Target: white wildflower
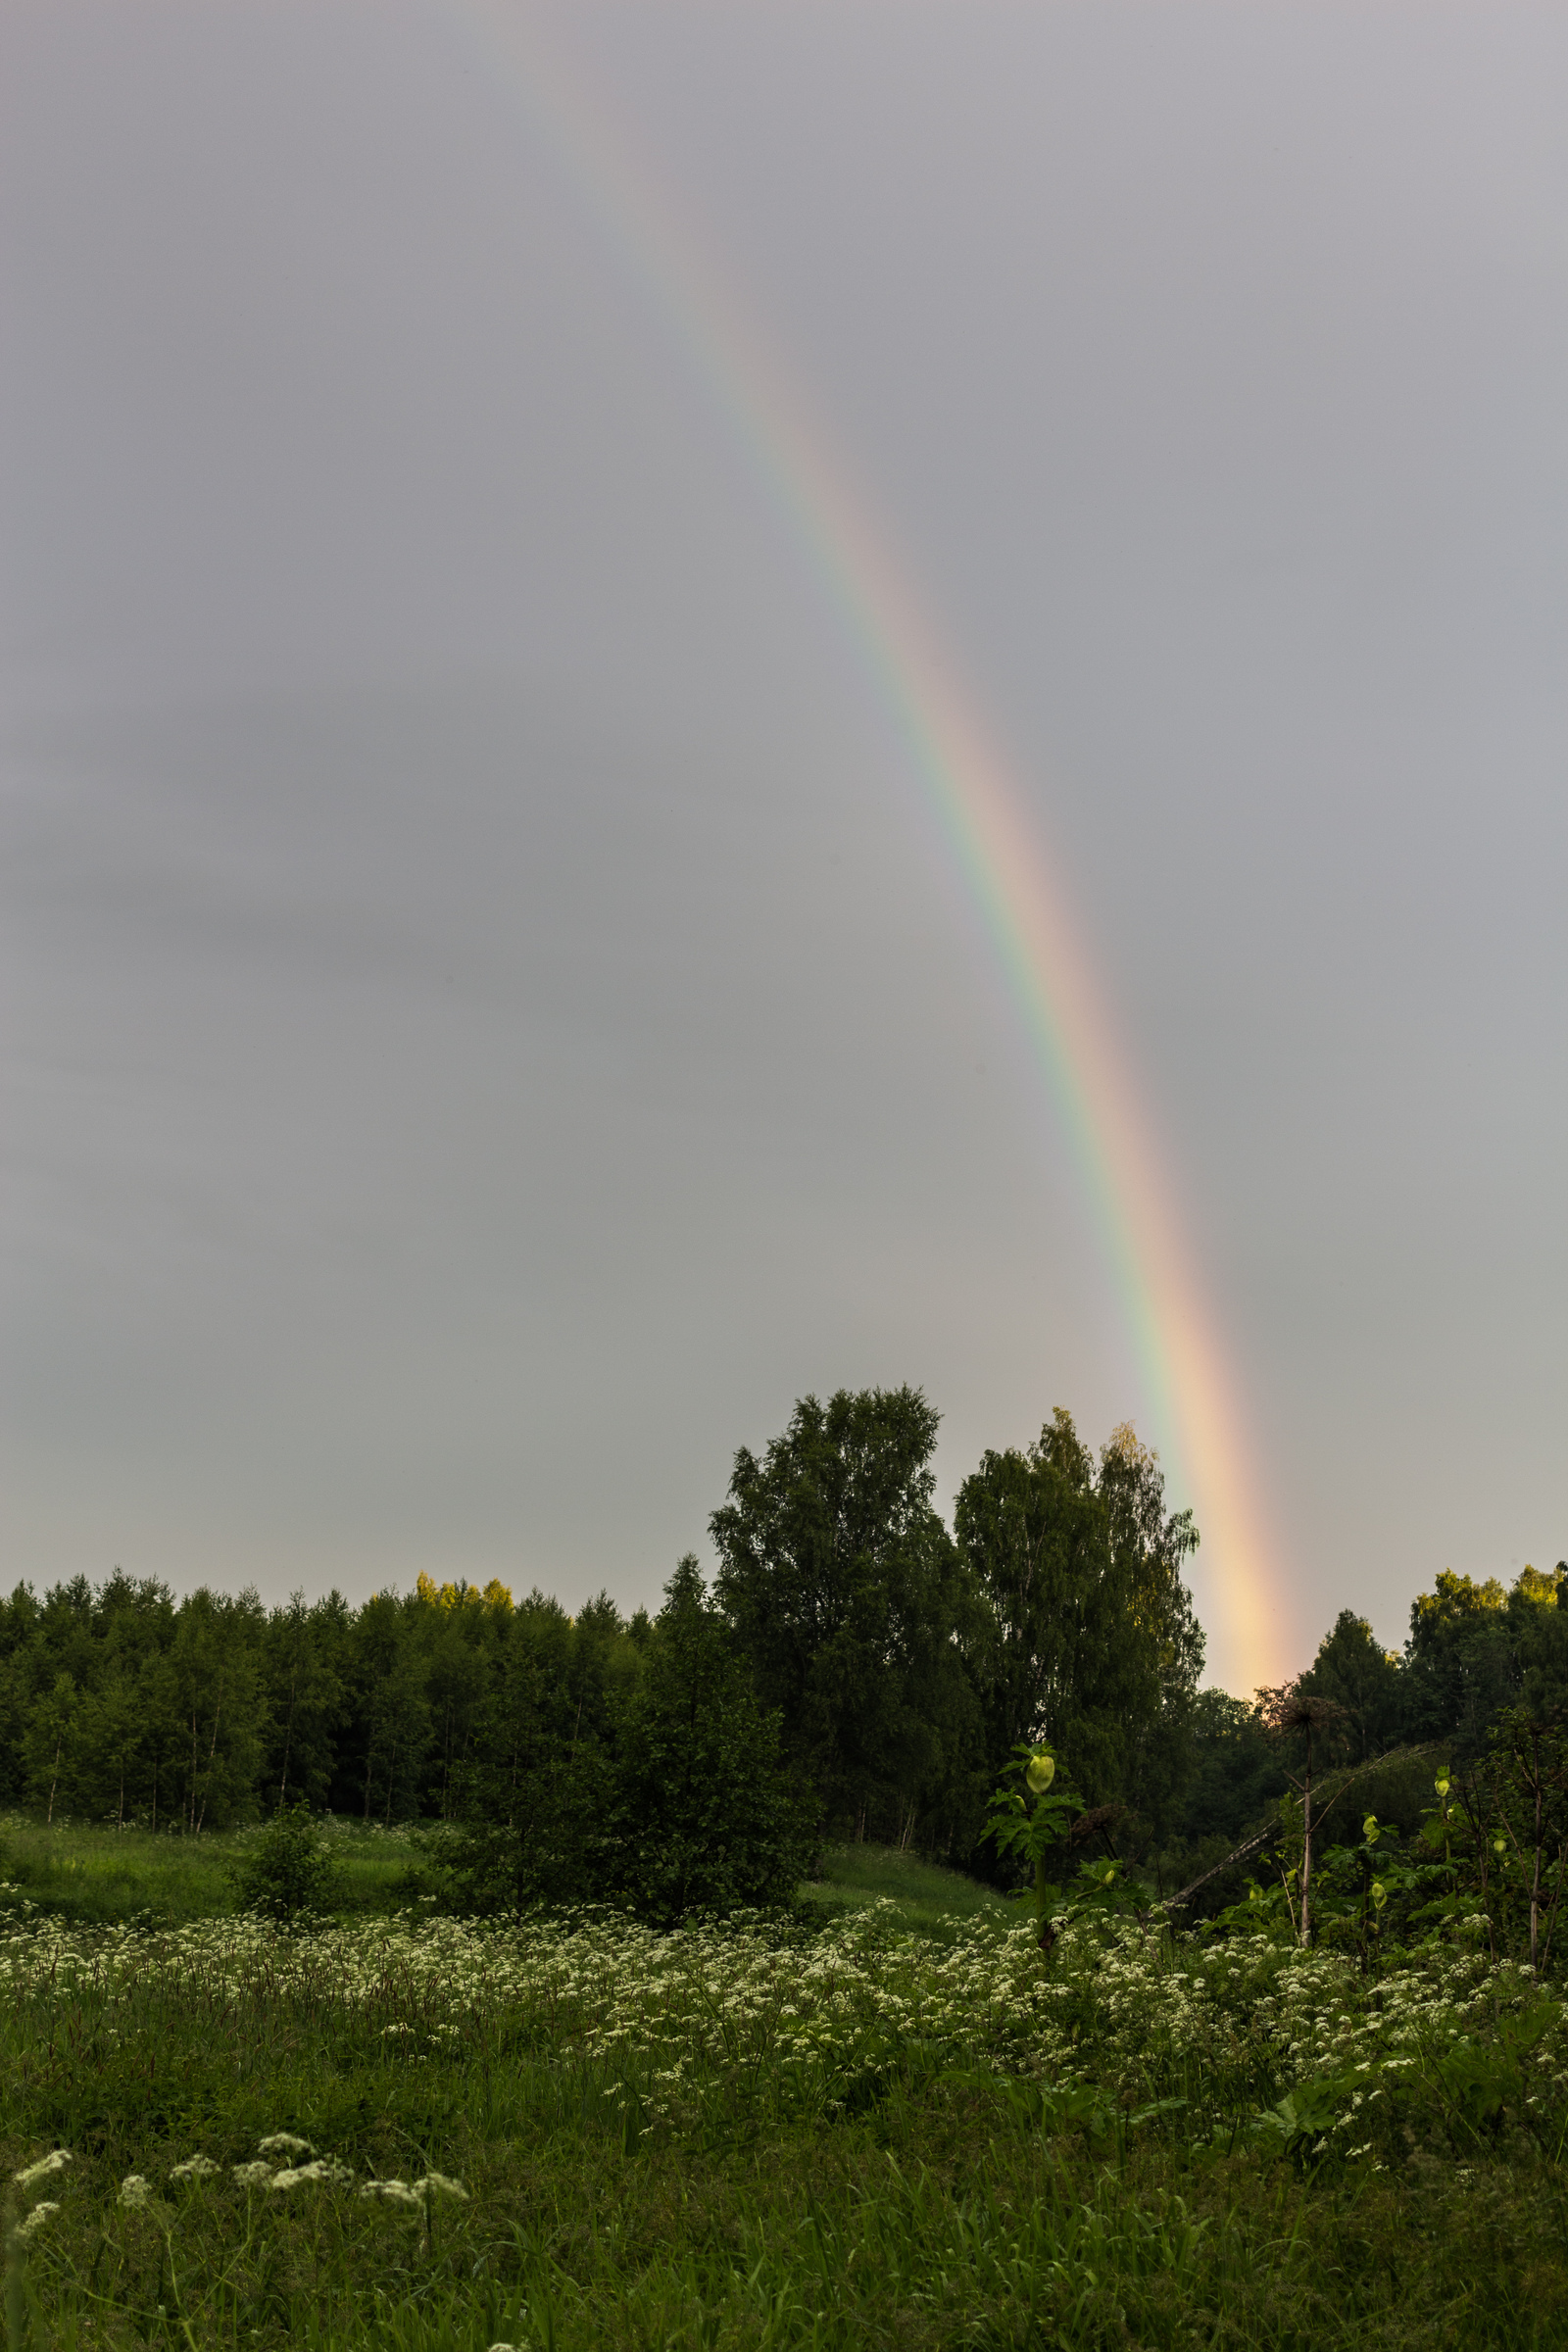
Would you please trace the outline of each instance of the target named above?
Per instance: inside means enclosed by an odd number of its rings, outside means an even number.
[[[138,2209],[144,2207],[151,2201],[154,2192],[150,2181],[141,2174],[133,2173],[123,2179],[119,2194],[119,2204],[129,2209]]]
[[[268,2182],[273,2178],[273,2168],[266,2162],[257,2161],[232,2167],[232,2177],[236,2183],[247,2188]]]
[[[25,2241],[38,2230],[46,2220],[61,2210],[57,2201],[44,2200],[35,2205],[16,2226],[15,2234]]]
[[[258,2153],[263,2156],[279,2155],[314,2154],[313,2145],[308,2140],[287,2132],[276,2132],[262,2139],[258,2144]]]
[[[400,2180],[372,2180],[363,2184],[360,2191],[361,2197],[379,2198],[388,2203],[413,2208],[422,2208],[423,2198],[418,2189]]]
[[[267,2184],[272,2189],[286,2191],[302,2183],[323,2183],[340,2186],[354,2179],[353,2170],[334,2159],[318,2160],[299,2168],[281,2170],[271,2175]]]
[[[13,2176],[17,2184],[25,2189],[44,2180],[61,2172],[73,2160],[70,2150],[57,2147],[32,2165]]]
[[[174,2180],[198,2180],[215,2175],[221,2169],[215,2161],[203,2153],[198,2152],[172,2169],[171,2178]]]

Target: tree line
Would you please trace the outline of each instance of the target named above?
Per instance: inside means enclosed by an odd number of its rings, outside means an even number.
[[[304,1802],[371,1823],[443,1822],[467,1838],[467,1867],[513,1896],[565,1890],[563,1873],[623,1889],[639,1870],[645,1908],[678,1910],[703,1855],[726,1854],[732,1892],[783,1881],[813,1834],[882,1838],[982,1869],[985,1802],[1018,1742],[1049,1738],[1130,1853],[1157,1857],[1240,1831],[1286,1784],[1262,1705],[1200,1687],[1204,1644],[1183,1574],[1200,1538],[1190,1514],[1168,1511],[1158,1459],[1124,1426],[1094,1452],[1059,1408],[1031,1446],[989,1451],[958,1489],[950,1528],[933,1501],[937,1412],[916,1389],[806,1396],[760,1455],[743,1447],[710,1530],[717,1565],[710,1587],[691,1558],[678,1564],[659,1612],[624,1615],[605,1592],[572,1616],[547,1594],[430,1581],[352,1606],[338,1592],[267,1609],[253,1591],[173,1595],[158,1579],[77,1577],[38,1596],[24,1583],[0,1606],[0,1800],[45,1817],[109,1821],[199,1836]],[[1335,1701],[1334,1749],[1369,1758],[1404,1741],[1446,1739],[1462,1759],[1505,1706],[1568,1704],[1568,1565],[1550,1576],[1527,1569],[1510,1591],[1446,1573],[1415,1603],[1403,1655],[1385,1652],[1354,1613],[1343,1613],[1297,1687]]]

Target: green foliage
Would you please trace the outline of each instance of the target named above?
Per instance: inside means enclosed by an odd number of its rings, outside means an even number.
[[[1018,1745],[991,1800],[986,1819],[986,1836],[1000,1856],[1023,1863],[1033,1887],[1038,1935],[1043,1946],[1054,1940],[1049,1919],[1051,1893],[1050,1864],[1070,1838],[1074,1822],[1085,1810],[1082,1797],[1056,1775],[1056,1759],[1048,1744]]]
[[[737,1452],[727,1500],[710,1522],[720,1563],[715,1590],[765,1704],[779,1711],[789,1751],[819,1790],[828,1823],[863,1834],[879,1825],[901,1839],[920,1816],[935,1816],[949,1829],[971,1801],[967,1784],[979,1765],[977,1709],[953,1635],[969,1613],[960,1563],[932,1501],[937,1413],[914,1389],[803,1398],[786,1430],[760,1460],[746,1447]]]
[[[304,1915],[324,1912],[332,1904],[336,1878],[331,1851],[306,1801],[299,1800],[274,1815],[231,1867],[231,1879],[240,1908],[290,1926]]]
[[[782,1757],[778,1716],[761,1708],[725,1620],[710,1605],[695,1558],[689,1556],[677,1567],[646,1651],[644,1672],[625,1702],[616,1724],[615,1819],[619,1867],[615,1886],[640,1916],[671,1924],[700,1912],[785,1906],[816,1863],[816,1801]]]
[[[1302,1693],[1330,1700],[1343,1712],[1318,1742],[1324,1764],[1360,1764],[1395,1747],[1402,1737],[1405,1709],[1400,1661],[1378,1644],[1369,1622],[1345,1609],[1320,1646],[1311,1666],[1296,1685]]]
[[[1180,1568],[1198,1541],[1190,1514],[1167,1515],[1157,1461],[1126,1428],[1114,1433],[1096,1463],[1060,1408],[1028,1452],[990,1453],[958,1490],[955,1537],[988,1607],[976,1660],[995,1770],[1015,1745],[1048,1739],[1068,1750],[1090,1801],[1127,1803],[1157,1836],[1174,1825],[1193,1761],[1193,1704],[1203,1648]]]
[[[555,1664],[517,1644],[499,1702],[481,1727],[458,1795],[458,1819],[437,1846],[445,1885],[466,1906],[518,1910],[534,1903],[612,1902],[667,1925],[702,1912],[787,1905],[814,1857],[815,1803],[781,1754],[778,1719],[760,1707],[729,1626],[710,1602],[694,1557],[679,1563],[658,1618],[635,1644],[604,1603],[572,1629],[546,1617],[541,1628]]]
[[[1236,1842],[1261,1816],[1265,1808],[1284,1790],[1284,1777],[1277,1745],[1268,1738],[1258,1706],[1210,1688],[1196,1694],[1191,1719],[1195,1768],[1186,1788],[1182,1834],[1192,1845],[1207,1838],[1217,1839],[1222,1847]]]
[[[1489,1726],[1514,1693],[1517,1677],[1514,1637],[1503,1588],[1495,1578],[1480,1583],[1446,1570],[1438,1576],[1433,1593],[1419,1595],[1412,1607],[1405,1684],[1408,1722],[1419,1739],[1447,1738],[1460,1758],[1481,1752]]]

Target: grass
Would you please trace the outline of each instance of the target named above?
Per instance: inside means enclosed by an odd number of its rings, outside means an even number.
[[[80,1924],[107,1924],[142,1913],[172,1922],[221,1916],[236,1908],[229,1871],[255,1832],[152,1835],[143,1827],[44,1825],[16,1814],[0,1819],[0,1880],[10,1880],[40,1911]],[[824,1849],[822,1876],[801,1887],[803,1897],[824,1918],[839,1917],[889,1902],[900,1927],[932,1937],[950,1937],[955,1922],[983,1914],[1012,1920],[1016,1906],[967,1877],[896,1849],[861,1842]],[[418,1853],[406,1833],[338,1817],[328,1824],[339,1886],[334,1907],[345,1914],[391,1909],[408,1895]]]
[[[1049,1968],[995,1897],[905,1856],[858,1846],[831,1853],[811,1900],[836,1916],[818,1932],[750,1930],[663,1939],[605,1918],[564,1935],[359,1915],[312,1939],[216,1915],[221,1873],[165,1886],[165,1927],[96,1928],[94,1912],[12,1913],[0,1929],[0,2180],[63,2146],[73,2160],[14,2201],[59,2207],[10,2251],[6,2302],[10,2351],[302,2344],[325,2352],[483,2352],[500,2343],[559,2352],[935,2352],[1243,2345],[1269,2352],[1555,2347],[1568,2340],[1568,2024],[1561,2004],[1458,1954],[1367,1992],[1334,1965],[1239,1945],[1218,1956],[1070,1936]],[[232,2177],[281,2131],[354,2175],[272,2190]],[[88,1866],[98,1833],[56,1832],[39,1885],[116,1884]],[[1376,2089],[1346,2131],[1332,2122],[1355,2082]],[[362,2195],[368,2178],[405,2183],[401,2197]],[[139,1911],[153,1883],[122,1862]],[[439,2172],[466,2193],[417,2193]],[[146,2202],[122,2202],[129,2175],[147,2182]],[[199,2153],[214,2173],[174,2178]]]
[[[229,1872],[254,1831],[187,1837],[135,1827],[45,1825],[15,1814],[0,1819],[0,1880],[14,1884],[40,1911],[74,1923],[107,1925],[143,1912],[170,1922],[217,1917],[235,1909]],[[345,1913],[392,1909],[405,1892],[415,1853],[405,1833],[339,1819],[329,1824],[340,1906]]]
[[[821,1877],[802,1886],[802,1895],[830,1918],[865,1910],[879,1902],[891,1904],[897,1924],[909,1932],[944,1940],[951,1939],[956,1923],[983,1917],[1015,1926],[1020,1916],[1018,1905],[962,1874],[931,1864],[898,1849],[867,1843],[825,1847]]]

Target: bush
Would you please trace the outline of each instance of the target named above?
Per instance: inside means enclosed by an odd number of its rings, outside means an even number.
[[[229,1874],[241,1908],[288,1925],[307,1913],[324,1910],[330,1906],[336,1873],[319,1825],[312,1816],[308,1803],[302,1800],[273,1816]]]

